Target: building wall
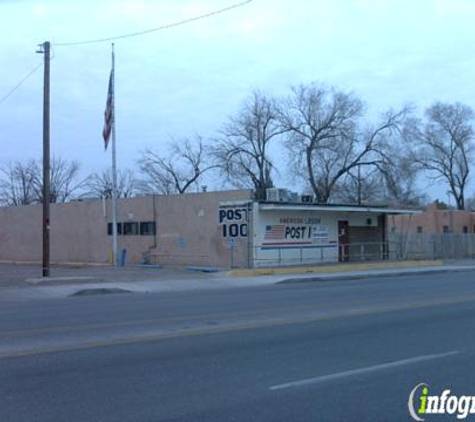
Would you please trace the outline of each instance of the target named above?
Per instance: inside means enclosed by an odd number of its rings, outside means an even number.
[[[258,267],[267,266],[305,264],[335,262],[339,261],[338,236],[338,221],[349,221],[350,244],[371,242],[374,246],[366,248],[366,252],[377,253],[374,251],[380,251],[383,240],[383,221],[378,221],[378,215],[373,213],[351,212],[328,212],[304,210],[300,211],[257,211],[254,223],[253,246],[253,254],[254,266]],[[350,257],[357,251],[350,247],[349,251]],[[361,250],[358,246],[357,252],[360,259]]]
[[[252,200],[253,194],[250,190],[214,192],[164,196],[154,196],[120,199],[118,221],[122,225],[138,224],[148,222],[155,223],[155,233],[119,235],[118,242],[119,252],[126,250],[126,264],[147,263],[157,263],[167,265],[188,265],[222,267],[251,267],[332,262],[339,261],[339,246],[338,225],[341,220],[349,222],[349,250],[350,260],[359,259],[370,252],[380,258],[381,244],[384,240],[384,222],[377,213],[357,211],[349,212],[331,210],[313,211],[309,209],[285,210],[285,204],[279,209],[270,209]],[[107,264],[111,262],[112,237],[107,231],[112,219],[110,201],[90,200],[64,204],[51,204],[51,263],[84,263]],[[0,207],[0,261],[30,261],[41,262],[42,252],[42,206]],[[360,248],[361,243],[374,245]]]
[[[119,250],[126,249],[127,264],[140,263],[146,261],[164,264],[174,264],[228,266],[232,258],[234,266],[247,266],[248,261],[247,246],[247,239],[240,239],[233,251],[227,248],[227,241],[221,237],[221,227],[219,223],[219,206],[222,201],[243,200],[251,198],[252,192],[248,190],[165,196],[155,196],[121,199],[119,203],[118,223],[156,222],[156,235],[118,235]],[[112,237],[107,232],[107,225],[112,221],[110,201],[94,200],[51,205],[51,263],[87,263],[108,264],[111,260]],[[17,262],[22,261],[40,262],[42,258],[42,206],[37,206],[0,207],[0,260]]]
[[[117,221],[123,225],[125,223],[133,223],[152,222],[157,223],[156,203],[160,201],[160,197],[155,196],[145,196],[147,197],[125,198],[120,200],[118,206],[118,212]],[[121,260],[121,254],[124,249],[126,250],[126,263],[134,264],[144,262],[149,251],[155,245],[156,239],[156,235],[125,235],[123,234],[118,236],[118,240],[119,260]],[[100,220],[100,230],[102,242],[101,251],[96,251],[94,255],[88,257],[88,262],[93,262],[94,256],[101,256],[101,263],[107,262],[111,262],[112,246],[112,236],[107,234],[107,224],[112,223],[112,206],[111,201],[102,202],[103,213],[102,218],[92,214],[90,220],[90,230],[96,221]],[[85,235],[85,239],[94,237],[93,233],[90,231]],[[104,213],[104,204],[105,206],[105,216]],[[66,237],[68,233],[64,233]]]
[[[349,260],[354,261],[377,260],[387,259],[387,247],[385,243],[387,239],[386,230],[385,217],[380,215],[377,219],[373,216],[371,225],[350,226],[349,237],[350,246],[348,251],[349,255]]]
[[[0,208],[0,259],[8,261],[41,261],[42,247],[42,206],[17,206],[15,207],[4,207]]]
[[[214,192],[160,197],[157,206],[158,241],[157,246],[151,252],[152,261],[166,264],[215,266],[224,267],[230,266],[239,267],[248,267],[248,236],[238,236],[234,238],[233,248],[228,247],[228,236],[223,236],[223,225],[228,223],[226,219],[220,220],[220,211],[225,204],[235,202],[239,204],[249,202],[252,197],[252,191],[248,190]],[[236,205],[237,209],[243,205]]]
[[[438,233],[444,233],[444,225],[450,233],[463,233],[466,226],[468,233],[475,233],[475,212],[458,210],[441,210],[437,209],[437,204],[433,203],[428,206],[423,214],[411,215],[403,215],[391,216],[389,220],[389,230],[392,232],[408,234],[417,233],[429,234]]]
[[[110,201],[94,200],[51,205],[50,228],[51,263],[89,263],[106,264],[111,262],[112,237],[107,235],[107,223],[111,221],[111,208]],[[42,206],[16,206],[0,208],[0,260],[11,261],[25,261],[40,262],[42,258]],[[153,221],[153,216],[151,204],[152,198],[133,198],[120,201],[118,222],[137,221]],[[127,262],[137,262],[141,260],[142,252],[153,245],[153,237],[147,236],[119,236],[119,249],[127,249]]]

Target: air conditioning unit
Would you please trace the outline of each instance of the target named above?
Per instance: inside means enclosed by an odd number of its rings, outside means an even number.
[[[287,189],[277,188],[268,188],[266,191],[266,200],[269,202],[298,202],[298,194],[292,192]]]
[[[294,203],[298,203],[299,201],[299,194],[296,192],[289,192],[288,198],[288,202]]]
[[[270,188],[266,189],[266,200],[269,202],[279,202],[280,200],[280,189],[274,188]]]
[[[302,195],[301,198],[301,202],[304,203],[312,203],[313,201],[313,196],[311,195]]]

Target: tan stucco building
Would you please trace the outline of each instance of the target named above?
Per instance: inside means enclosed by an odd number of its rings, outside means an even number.
[[[119,251],[125,251],[125,264],[149,263],[153,264],[225,267],[254,267],[342,261],[357,259],[387,259],[389,254],[387,247],[388,215],[404,212],[380,207],[329,205],[297,202],[256,202],[252,190],[195,193],[179,195],[138,197],[119,200],[118,231]],[[96,199],[51,205],[51,263],[65,263],[109,264],[111,260],[112,230],[110,201]],[[0,260],[14,262],[40,262],[42,254],[42,206],[37,206],[0,207]]]
[[[424,212],[419,214],[395,215],[390,217],[389,224],[389,228],[391,232],[410,234],[464,233],[475,233],[475,212],[469,211],[450,209],[442,209],[438,203],[434,202],[428,206]]]

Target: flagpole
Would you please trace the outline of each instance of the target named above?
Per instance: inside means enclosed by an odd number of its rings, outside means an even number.
[[[118,208],[117,199],[117,175],[116,152],[115,108],[115,60],[114,43],[112,43],[112,224],[113,246],[113,265],[117,267],[119,266],[118,253],[118,241],[117,218],[118,213],[117,208]]]

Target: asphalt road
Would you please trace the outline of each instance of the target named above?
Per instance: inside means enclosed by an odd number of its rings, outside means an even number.
[[[475,323],[475,272],[363,280],[297,284],[219,291],[158,294],[124,294],[2,304],[0,311],[0,421],[362,421],[411,421],[407,408],[408,396],[413,387],[422,382],[429,384],[432,393],[439,393],[448,387],[456,395],[475,395],[475,342],[473,334]],[[428,415],[425,420],[456,420],[456,416]]]

